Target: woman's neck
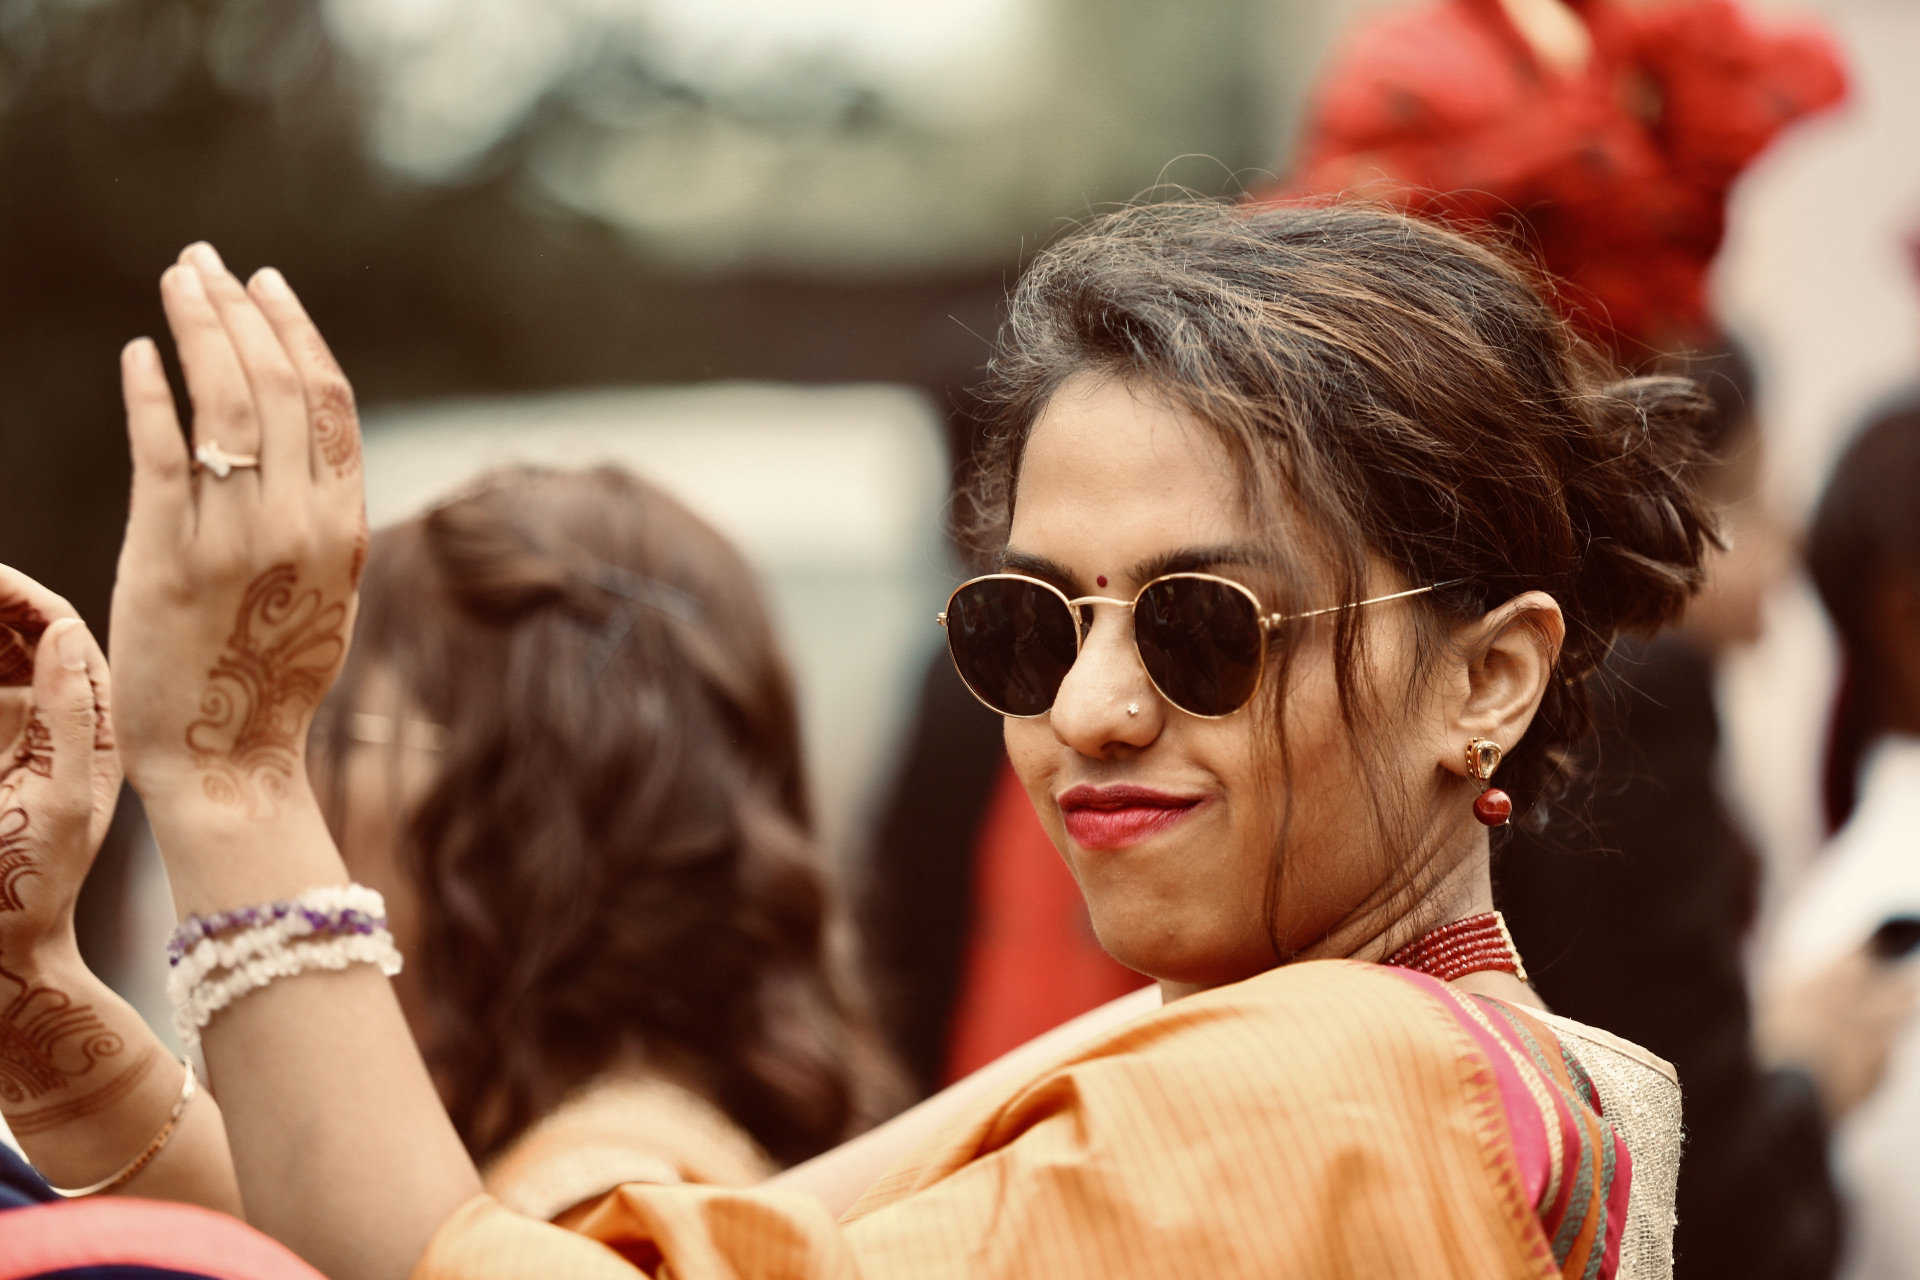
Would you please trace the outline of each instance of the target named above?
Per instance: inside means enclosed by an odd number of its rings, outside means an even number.
[[[1447,868],[1431,880],[1382,895],[1382,901],[1363,905],[1312,945],[1288,960],[1350,959],[1378,963],[1430,931],[1448,923],[1493,910],[1489,842],[1486,830],[1476,826],[1458,831],[1428,858],[1427,865]],[[1163,981],[1159,985],[1166,1003],[1206,989],[1206,985]],[[1513,998],[1503,985],[1501,990],[1481,993]],[[1526,985],[1515,979],[1511,985],[1526,993]],[[1530,994],[1525,1003],[1539,1004]]]

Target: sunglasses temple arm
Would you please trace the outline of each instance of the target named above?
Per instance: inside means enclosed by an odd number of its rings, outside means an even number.
[[[1264,620],[1268,626],[1332,614],[1373,604],[1421,595],[1467,581],[1464,577],[1384,595],[1289,615],[1268,615]]]

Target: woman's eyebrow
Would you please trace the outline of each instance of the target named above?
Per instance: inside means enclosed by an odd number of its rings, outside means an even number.
[[[1272,557],[1246,544],[1218,544],[1210,546],[1175,549],[1148,557],[1130,568],[1130,581],[1141,583],[1169,574],[1210,570],[1225,565],[1262,565],[1270,563]]]
[[[1010,547],[1004,550],[1000,558],[1000,571],[1005,572],[1023,573],[1050,583],[1063,589],[1077,590],[1074,574],[1063,566],[1045,557],[1025,552]]]
[[[1129,580],[1137,584],[1171,573],[1202,571],[1225,565],[1258,565],[1270,563],[1270,556],[1247,544],[1219,544],[1208,546],[1174,549],[1153,555],[1133,565],[1128,572]],[[1000,556],[1001,571],[1021,573],[1049,582],[1072,594],[1083,589],[1076,574],[1062,565],[1043,556],[1009,547]]]

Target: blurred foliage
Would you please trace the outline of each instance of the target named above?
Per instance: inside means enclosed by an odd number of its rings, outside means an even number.
[[[874,281],[679,274],[649,263],[618,230],[542,198],[526,171],[537,142],[578,126],[577,93],[551,97],[456,179],[431,185],[402,177],[368,156],[368,92],[355,65],[333,46],[316,0],[0,0],[0,476],[0,557],[62,590],[102,630],[127,481],[116,385],[116,351],[131,336],[162,331],[154,281],[183,245],[205,237],[241,272],[270,261],[286,272],[334,343],[364,402],[597,383],[737,377],[909,381],[945,396],[979,366],[1005,271]]]
[[[0,0],[0,558],[65,593],[103,637],[129,478],[117,383],[117,350],[134,335],[163,333],[156,279],[186,243],[208,238],[242,274],[270,260],[287,274],[332,342],[366,406],[407,399],[576,385],[739,377],[916,383],[943,397],[975,376],[1003,283],[1002,271],[858,282],[819,278],[672,273],[648,262],[619,231],[540,197],[525,171],[542,131],[578,125],[567,102],[538,106],[455,180],[432,184],[406,179],[368,154],[369,93],[355,65],[332,44],[317,0]],[[129,825],[121,823],[82,904],[82,946],[111,973]]]

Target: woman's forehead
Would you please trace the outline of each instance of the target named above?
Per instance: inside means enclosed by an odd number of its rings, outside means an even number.
[[[1250,544],[1256,531],[1248,525],[1238,472],[1217,433],[1183,408],[1114,379],[1076,378],[1063,385],[1039,415],[1024,448],[1009,537],[1010,546],[1025,554],[1041,556],[1079,574],[1118,574],[1190,548],[1212,548]]]

